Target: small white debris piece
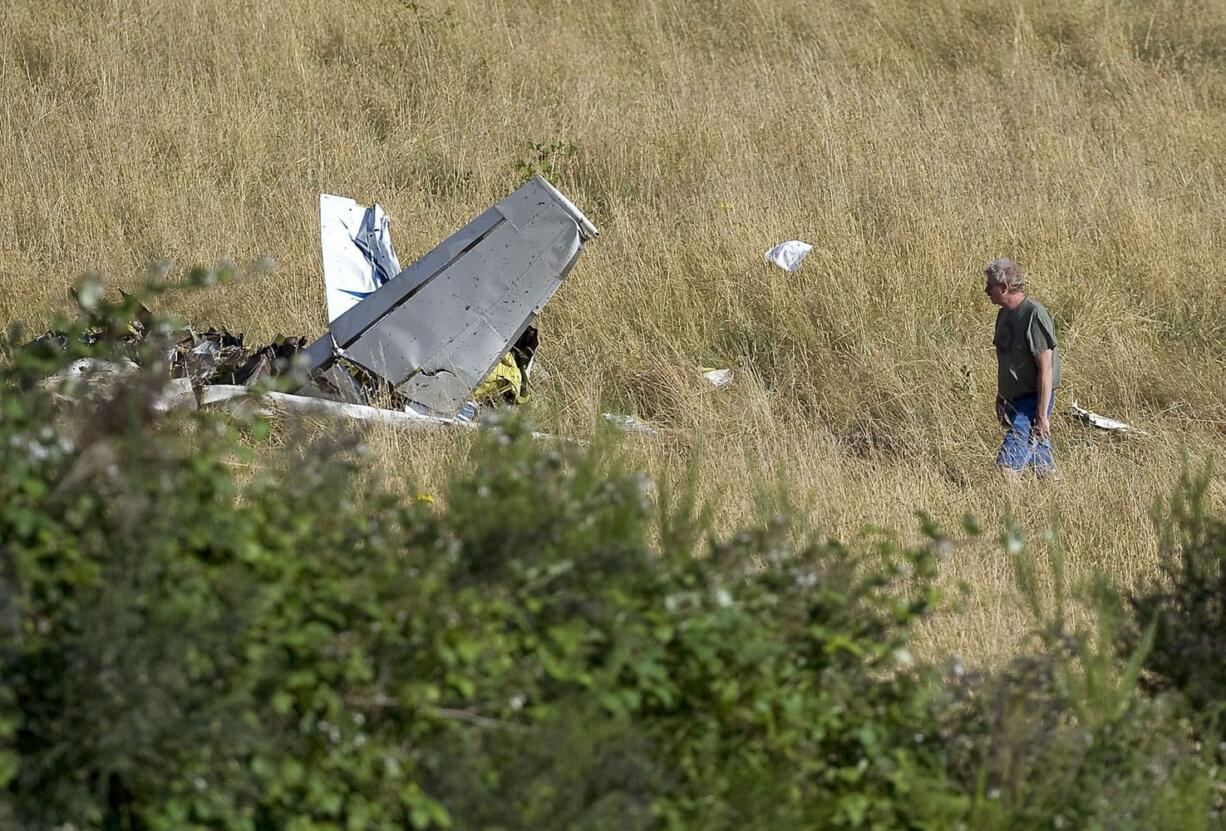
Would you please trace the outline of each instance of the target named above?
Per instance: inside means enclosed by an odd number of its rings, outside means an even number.
[[[790,240],[779,244],[765,252],[764,259],[769,263],[773,263],[787,271],[793,273],[798,270],[802,262],[812,249],[812,245],[799,240]]]
[[[658,431],[651,425],[631,415],[611,413],[602,413],[604,419],[625,432],[654,436],[658,435]]]
[[[479,411],[479,406],[476,401],[468,400],[455,418],[456,421],[467,422],[476,422]]]
[[[732,369],[705,369],[702,373],[702,377],[715,387],[720,388],[730,384],[733,380],[734,374]]]
[[[1144,435],[1148,434],[1124,422],[1105,417],[1081,407],[1073,400],[1070,410],[1074,418],[1083,423],[1106,431],[1123,432]]]

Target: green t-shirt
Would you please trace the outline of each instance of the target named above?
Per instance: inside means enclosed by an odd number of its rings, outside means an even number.
[[[1061,365],[1054,324],[1050,315],[1040,303],[1028,297],[1013,311],[1003,308],[998,311],[993,342],[996,349],[998,362],[998,395],[1007,400],[1038,391],[1037,366],[1034,357],[1046,349],[1052,349],[1052,375],[1053,389],[1059,386],[1061,378]]]

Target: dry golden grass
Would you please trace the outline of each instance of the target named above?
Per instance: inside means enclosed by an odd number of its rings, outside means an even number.
[[[755,482],[787,481],[818,527],[846,537],[868,522],[911,532],[918,507],[949,524],[970,510],[995,529],[1007,513],[1035,531],[1059,515],[1073,572],[1101,567],[1126,584],[1153,572],[1158,547],[1146,510],[1177,479],[1183,452],[1217,459],[1226,422],[1222,291],[1226,122],[1226,2],[981,2],[877,3],[870,0],[660,0],[584,6],[552,0],[506,4],[485,0],[251,2],[247,0],[8,0],[0,13],[0,317],[41,327],[82,271],[97,270],[119,285],[135,282],[150,260],[167,257],[178,266],[273,255],[275,272],[185,300],[175,310],[199,325],[223,325],[258,336],[319,333],[325,326],[315,201],[320,190],[381,202],[391,214],[400,258],[408,262],[511,188],[531,143],[572,142],[575,156],[558,159],[557,183],[603,230],[543,316],[544,361],[551,374],[534,407],[568,435],[588,435],[603,408],[628,408],[665,426],[668,438],[630,450],[656,476],[674,476],[700,446],[703,495],[719,496],[723,526],[752,517]],[[1018,258],[1059,324],[1067,378],[1061,397],[1143,425],[1153,438],[1119,443],[1056,420],[1064,481],[1010,493],[994,477],[992,310],[982,295],[981,265],[1000,254]],[[964,546],[947,563],[949,585],[965,580],[975,588],[969,613],[936,621],[925,634],[928,647],[988,660],[1013,650],[1023,626],[1005,555],[987,543]],[[377,435],[373,441],[390,477],[436,483],[465,442]],[[791,276],[761,263],[764,248],[795,236],[816,246],[800,273]],[[730,365],[739,372],[732,388],[713,392],[695,377],[699,365]]]

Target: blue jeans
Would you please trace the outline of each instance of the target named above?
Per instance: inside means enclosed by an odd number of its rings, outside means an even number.
[[[997,457],[997,465],[1021,472],[1030,466],[1040,477],[1049,473],[1055,468],[1049,439],[1040,439],[1037,433],[1032,431],[1038,408],[1038,394],[1031,393],[1003,402],[1003,414],[1009,425]],[[1055,392],[1054,389],[1048,408],[1049,417],[1054,406]]]

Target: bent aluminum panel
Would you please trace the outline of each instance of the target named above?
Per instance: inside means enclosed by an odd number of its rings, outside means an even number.
[[[428,253],[378,289],[331,324],[331,330],[338,344],[345,348],[384,315],[405,301],[413,292],[451,264],[456,259],[481,241],[486,235],[503,221],[503,214],[495,207],[487,210],[445,240]]]
[[[584,242],[599,236],[599,231],[578,208],[574,206],[572,202],[542,177],[536,176],[528,183],[540,186],[549,196],[560,204],[573,218],[581,230]]]
[[[453,415],[553,294],[574,264],[585,241],[599,234],[589,220],[543,178],[534,177],[333,322],[331,331],[309,348],[310,371],[317,370],[338,353],[391,383],[412,402],[440,414]]]
[[[580,230],[571,218],[553,215],[550,222],[538,223],[532,230],[538,233],[553,230],[552,238],[527,269],[512,279],[499,281],[501,291],[487,293],[485,302],[471,310],[477,314],[442,347],[421,364],[420,371],[398,387],[399,391],[411,400],[439,413],[453,413],[461,407],[470,391],[479,384],[541,308],[553,295],[577,258],[582,242]]]
[[[484,315],[501,293],[504,280],[516,278],[530,268],[540,254],[515,226],[505,222],[484,239],[481,244],[467,251],[416,293],[411,300],[391,311],[372,326],[346,353],[349,358],[395,385],[402,383],[459,332],[476,315]]]
[[[303,362],[303,371],[306,375],[310,375],[327,365],[334,359],[336,346],[331,331],[325,331],[325,333],[317,339],[301,353]]]

